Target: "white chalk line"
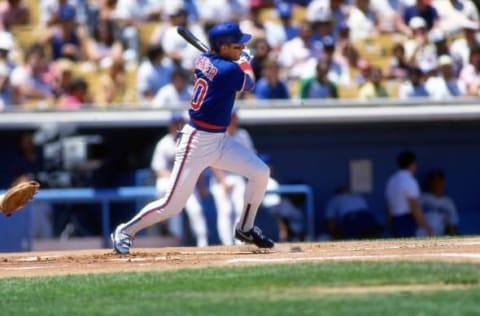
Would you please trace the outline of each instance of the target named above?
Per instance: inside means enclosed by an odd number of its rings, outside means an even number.
[[[48,264],[50,265],[31,266],[15,267],[0,267],[0,270],[11,271],[33,270],[44,269],[53,269],[69,267],[69,265],[52,265]]]
[[[311,261],[343,261],[350,260],[373,259],[394,259],[412,257],[428,257],[432,258],[441,257],[446,257],[470,259],[480,259],[480,254],[470,253],[426,253],[422,254],[392,254],[370,255],[359,255],[337,256],[327,256],[305,257],[295,257],[273,258],[239,258],[229,259],[225,261],[226,264],[245,263],[263,263],[286,262]]]

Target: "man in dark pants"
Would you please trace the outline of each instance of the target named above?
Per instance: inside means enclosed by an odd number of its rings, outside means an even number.
[[[398,169],[388,180],[386,188],[386,196],[388,209],[387,219],[391,229],[391,233],[393,237],[413,237],[416,233],[417,226],[423,228],[428,236],[432,236],[432,230],[426,222],[418,201],[420,195],[420,191],[418,183],[414,176],[416,168],[416,157],[414,153],[408,150],[399,153],[397,156],[397,163]]]

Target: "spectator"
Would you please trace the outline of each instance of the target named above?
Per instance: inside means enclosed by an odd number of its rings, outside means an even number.
[[[423,193],[420,198],[420,205],[424,213],[425,220],[432,229],[434,236],[456,235],[457,233],[459,218],[455,204],[453,200],[449,196],[445,195],[445,176],[441,170],[433,170],[428,173],[427,180],[428,192]],[[425,231],[420,228],[417,231],[417,236],[426,236]]]
[[[5,0],[0,3],[0,18],[1,28],[4,30],[11,30],[11,27],[17,25],[28,25],[30,22],[30,11],[28,6],[21,0]]]
[[[264,61],[262,68],[262,76],[256,83],[254,94],[256,99],[289,99],[290,97],[288,90],[288,87],[286,82],[280,78],[279,71],[279,65],[274,59],[268,59]]]
[[[118,58],[111,61],[109,66],[105,70],[101,76],[100,80],[101,88],[99,98],[99,103],[103,105],[116,104],[125,105],[134,102],[134,95],[131,95],[127,85],[125,63],[122,58]]]
[[[399,98],[404,100],[413,98],[422,97],[429,97],[430,95],[425,86],[424,79],[424,75],[422,71],[418,68],[410,68],[408,74],[408,80],[400,84],[399,91]]]
[[[235,0],[194,0],[193,2],[198,12],[200,22],[212,21],[214,23],[221,21],[225,21],[234,20],[238,21],[248,14],[249,5],[249,1]]]
[[[350,29],[347,23],[343,23],[338,26],[337,38],[335,47],[336,49],[335,55],[339,59],[344,59],[340,64],[346,65],[349,69],[356,68],[361,57],[359,51],[355,45],[350,38]]]
[[[465,21],[462,23],[463,31],[461,36],[453,40],[450,46],[450,51],[451,55],[454,60],[456,68],[458,75],[462,68],[470,63],[470,55],[472,51],[480,47],[480,41],[477,37],[477,32],[479,29],[479,24],[474,22],[469,21]]]
[[[367,82],[362,85],[359,90],[358,95],[359,99],[364,100],[372,99],[377,98],[384,98],[389,96],[389,95],[383,84],[383,79],[382,68],[375,66],[371,66],[369,76]]]
[[[405,42],[404,45],[406,58],[409,65],[420,68],[423,72],[427,72],[435,68],[436,68],[436,62],[437,58],[435,46],[429,41],[427,28],[425,20],[420,17],[415,17],[410,20],[409,28],[410,27],[413,33],[413,37]]]
[[[175,158],[175,150],[178,133],[186,122],[180,112],[173,112],[170,118],[168,129],[168,133],[157,142],[151,162],[151,167],[154,171],[156,176],[156,184],[157,194],[160,196],[164,194],[167,187]],[[206,221],[202,211],[201,198],[207,194],[207,192],[203,178],[200,178],[197,184],[197,188],[187,201],[185,207],[189,220],[190,226],[195,236],[197,246],[206,246],[208,243]],[[168,225],[171,233],[177,238],[181,238],[183,234],[182,214],[179,214],[169,219]]]
[[[412,152],[407,150],[400,152],[397,156],[397,163],[398,169],[388,180],[386,186],[387,214],[387,221],[390,226],[392,237],[411,237],[415,236],[417,227],[422,227],[428,236],[431,236],[433,232],[432,229],[425,220],[422,209],[419,204],[420,191],[418,183],[414,176],[416,169],[416,155]]]
[[[379,25],[377,17],[375,13],[371,9],[370,4],[370,0],[355,0],[355,5],[352,9],[348,17],[347,22],[350,29],[350,37],[352,41],[360,41],[364,40],[368,38],[374,38],[379,32]]]
[[[114,23],[110,20],[101,20],[96,23],[93,33],[93,36],[89,39],[87,44],[86,51],[88,60],[102,64],[102,60],[104,62],[110,63],[114,60],[122,58],[123,52],[123,48],[122,43],[115,38],[114,31]]]
[[[338,94],[337,85],[332,81],[328,77],[328,73],[330,68],[328,60],[320,59],[316,67],[316,75],[310,78],[302,80],[300,83],[300,99],[332,98],[338,98]]]
[[[166,108],[185,109],[189,103],[192,97],[193,87],[189,82],[187,72],[181,68],[177,68],[172,74],[171,79],[171,83],[168,84],[159,89],[152,101],[152,106],[155,108]]]
[[[156,38],[152,38],[153,43],[158,44],[162,46],[167,57],[171,59],[176,65],[187,70],[193,69],[195,58],[199,56],[199,51],[191,45],[186,42],[183,38],[178,35],[177,30],[177,26],[185,26],[189,28],[192,33],[205,43],[207,42],[205,32],[203,28],[200,24],[193,24],[188,22],[188,12],[186,9],[185,4],[181,1],[173,1],[165,8],[169,18],[167,25],[159,25],[161,32],[154,30],[154,33],[158,34]]]
[[[298,35],[298,28],[293,22],[293,11],[292,4],[287,2],[282,1],[278,1],[276,5],[277,14],[280,19],[281,26],[285,34],[284,39],[282,45],[284,42],[292,39]]]
[[[155,96],[159,89],[169,83],[171,79],[171,75],[175,68],[169,59],[165,58],[163,49],[161,45],[149,45],[147,52],[147,58],[141,62],[137,74],[137,93],[139,101],[143,104],[150,103],[150,100]]]
[[[26,101],[43,101],[53,105],[54,97],[50,86],[46,79],[46,74],[48,70],[48,63],[45,57],[44,47],[40,44],[36,43],[31,45],[26,52],[24,56],[24,64],[16,66],[11,75],[11,83],[15,94],[19,96],[19,103],[22,104]]]
[[[312,31],[309,23],[305,21],[300,23],[299,30],[299,36],[283,44],[278,59],[281,66],[286,71],[288,80],[296,80],[305,76],[304,73],[311,73],[311,69],[315,67],[319,55],[321,51],[311,43]]]
[[[246,182],[245,178],[235,173],[218,169],[212,168],[213,176],[210,183],[210,190],[214,199],[217,212],[217,228],[220,240],[223,245],[232,245],[234,236],[233,232],[234,226],[242,212],[243,202],[246,186]],[[231,122],[227,130],[228,134],[245,147],[254,152],[256,151],[254,147],[253,142],[247,130],[239,127],[237,110],[233,109],[231,116]]]
[[[469,63],[462,68],[459,76],[459,80],[465,85],[466,94],[469,96],[480,96],[480,47],[477,47],[470,51],[470,56]]]
[[[12,72],[16,65],[10,60],[9,55],[10,51],[12,50],[14,45],[13,40],[11,33],[3,31],[0,31],[0,111],[19,103],[18,96],[15,92],[12,86],[10,77]]]
[[[308,5],[306,9],[306,19],[310,22],[325,20],[331,19],[332,25],[322,25],[326,28],[332,28],[326,33],[330,35],[335,35],[338,33],[340,25],[346,23],[352,7],[351,5],[346,3],[348,1],[342,0],[312,0]]]
[[[365,197],[357,193],[351,192],[347,186],[342,185],[337,188],[334,196],[329,199],[327,203],[325,215],[327,219],[328,229],[329,235],[335,239],[355,239],[374,238],[381,229],[367,203]]]
[[[429,40],[435,47],[436,56],[447,55],[451,54],[450,53],[449,48],[449,44],[448,40],[447,35],[444,30],[438,29],[433,29],[429,34]]]
[[[84,79],[80,78],[74,78],[71,83],[70,90],[60,99],[59,106],[60,109],[73,110],[78,110],[81,108],[89,106],[93,102],[89,92],[89,88],[88,84]]]
[[[450,34],[454,34],[459,32],[462,28],[462,24],[465,22],[472,22],[478,24],[479,20],[479,13],[473,1],[469,0],[444,0],[442,1],[432,1],[432,6],[437,10],[439,17],[439,27],[444,30]]]
[[[329,71],[328,75],[329,79],[337,84],[342,84],[346,85],[350,84],[350,79],[349,66],[345,59],[340,55],[336,49],[336,42],[333,36],[327,35],[322,38],[322,43],[323,51],[322,58],[326,60],[329,64]]]
[[[262,66],[263,64],[270,56],[271,49],[267,42],[265,38],[261,38],[254,40],[252,43],[252,48],[255,52],[255,54],[251,62],[251,66],[252,66],[257,82],[262,76]]]
[[[67,59],[59,59],[55,62],[53,72],[54,72],[53,81],[51,84],[53,94],[57,100],[70,91],[71,85],[73,78],[73,72],[74,64],[71,60]]]
[[[282,46],[287,40],[286,34],[283,28],[280,24],[266,20],[261,19],[261,12],[264,7],[263,1],[255,1],[250,2],[249,14],[247,19],[242,19],[240,23],[241,29],[252,35],[253,40],[260,38],[266,39],[268,43],[271,48],[271,53],[273,57],[277,56]]]
[[[425,22],[427,31],[438,27],[439,20],[439,16],[437,11],[431,4],[431,0],[415,0],[415,3],[411,5],[406,7],[403,12],[403,21],[406,25],[410,25],[411,20],[416,17],[421,17]]]
[[[66,5],[59,8],[58,17],[58,23],[51,28],[47,33],[45,41],[49,46],[50,44],[51,57],[54,61],[60,58],[68,58],[75,61],[86,59],[86,43],[87,35],[82,27],[76,24],[75,20],[76,13],[75,8]]]
[[[454,97],[465,95],[465,88],[462,82],[455,76],[455,72],[453,66],[453,59],[448,55],[441,55],[438,60],[438,74],[434,76],[429,77],[426,82],[425,86],[431,98],[438,100],[445,100]]]
[[[50,27],[60,23],[60,12],[63,10],[69,10],[73,9],[76,13],[74,18],[75,24],[86,25],[88,20],[87,17],[87,0],[40,0],[40,25],[46,27]]]
[[[403,81],[407,79],[410,67],[405,55],[405,49],[402,43],[398,43],[393,46],[392,51],[392,57],[390,61],[389,65],[387,69],[385,69],[384,77],[388,79],[399,80]]]
[[[104,6],[106,13],[104,16],[108,16],[108,12],[113,9],[110,14],[110,18],[114,21],[118,34],[117,32],[116,38],[120,39],[124,45],[126,51],[124,56],[130,61],[138,61],[140,58],[140,46],[138,30],[137,26],[141,23],[154,19],[158,19],[160,13],[158,5],[152,1],[148,0],[118,0],[115,6],[113,6],[107,2],[107,6]],[[174,6],[173,1],[170,1]]]

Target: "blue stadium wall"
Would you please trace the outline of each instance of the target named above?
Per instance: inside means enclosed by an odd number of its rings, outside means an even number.
[[[275,177],[282,183],[288,184],[301,183],[310,185],[315,192],[316,224],[316,234],[325,233],[324,210],[326,201],[333,193],[336,186],[349,183],[349,161],[366,158],[372,162],[373,170],[373,191],[365,196],[381,222],[385,219],[384,187],[388,176],[396,170],[395,158],[398,152],[407,148],[417,153],[418,167],[416,175],[422,184],[427,172],[433,168],[442,168],[447,178],[447,193],[455,200],[460,216],[460,234],[480,234],[480,124],[473,122],[448,121],[440,122],[391,123],[387,124],[377,123],[337,124],[243,125],[250,133],[259,152],[270,154],[273,161]],[[164,125],[157,128],[149,127],[109,128],[81,128],[77,134],[95,134],[104,136],[107,144],[107,157],[105,166],[96,176],[91,185],[97,187],[108,187],[133,184],[135,170],[149,167],[150,159],[156,141],[166,133]],[[0,130],[0,141],[3,147],[1,158],[2,166],[7,166],[0,179],[3,188],[8,186],[9,173],[8,164],[15,155],[16,145],[15,140],[19,130]]]

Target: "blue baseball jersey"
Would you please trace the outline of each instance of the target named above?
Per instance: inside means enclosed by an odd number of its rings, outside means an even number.
[[[196,78],[189,113],[191,120],[190,124],[201,130],[216,132],[224,132],[230,123],[232,109],[233,109],[236,93],[240,91],[248,91],[253,89],[254,85],[253,79],[244,72],[237,63],[214,54],[204,53],[195,62],[195,67],[194,74]]]

